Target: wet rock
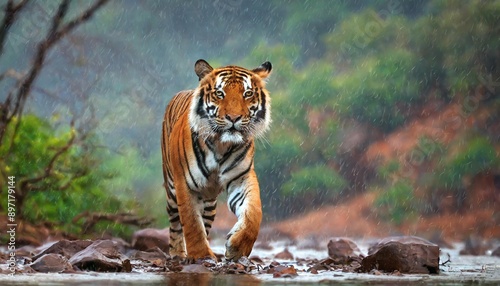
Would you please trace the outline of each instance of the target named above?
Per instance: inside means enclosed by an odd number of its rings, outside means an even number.
[[[471,235],[465,240],[464,249],[460,250],[460,255],[473,255],[477,256],[481,255],[485,255],[487,250],[490,248],[490,245],[486,243],[483,239],[475,235]]]
[[[289,266],[280,265],[276,265],[278,266],[270,267],[267,272],[269,274],[273,274],[273,278],[293,278],[297,276],[298,276],[297,270],[295,269],[293,265]]]
[[[17,274],[36,273],[38,273],[36,271],[32,269],[29,265],[24,265],[18,264],[15,266],[14,273]],[[0,274],[3,274],[10,275],[13,273],[11,268],[10,265],[6,264],[0,264]]]
[[[147,228],[134,232],[132,239],[132,247],[135,249],[145,251],[157,247],[166,253],[169,253],[169,232],[168,228],[160,229]]]
[[[37,253],[37,248],[33,247],[35,246],[28,245],[26,245],[16,249],[16,256],[19,257],[25,257],[29,258],[33,257],[34,253]]]
[[[500,257],[500,246],[497,247],[497,248],[493,250],[491,255],[494,256]]]
[[[118,237],[113,237],[109,240],[111,240],[117,243],[120,252],[125,253],[128,251],[133,251],[133,250],[130,243],[129,243],[123,239]]]
[[[184,263],[185,264],[186,264],[186,260],[185,258],[181,258],[177,256],[175,256],[170,259],[166,261],[166,263],[165,267],[167,270],[167,272],[178,272],[182,271]]]
[[[86,248],[93,243],[91,240],[76,240],[72,241],[66,240],[61,240],[54,243],[33,257],[33,261],[34,261],[43,256],[47,254],[58,254],[63,256],[68,259],[78,252]]]
[[[158,248],[156,248],[147,252],[143,251],[135,251],[130,257],[130,259],[139,260],[145,261],[150,263],[154,266],[163,266],[170,257]]]
[[[345,238],[337,238],[330,240],[327,246],[328,248],[328,256],[333,259],[336,263],[341,264],[345,264],[352,260],[353,257],[359,257],[361,253],[358,247],[352,240]]]
[[[278,253],[273,257],[276,259],[289,260],[293,260],[294,258],[293,254],[289,252],[288,248],[285,248],[282,252]]]
[[[130,260],[119,251],[120,246],[117,242],[110,240],[99,240],[101,241],[96,241],[83,250],[77,253],[70,258],[69,262],[75,267],[82,270],[86,270],[104,272],[131,272],[131,267]]]
[[[38,272],[50,273],[48,272],[67,272],[73,270],[72,265],[68,262],[67,258],[62,255],[53,253],[48,253],[50,254],[45,254],[40,257],[30,264],[31,268]]]
[[[258,256],[252,256],[250,257],[249,258],[250,262],[254,263],[255,264],[262,264],[264,263],[262,259],[263,258],[261,258]]]
[[[397,270],[401,273],[422,274],[435,274],[439,273],[439,246],[419,237],[407,236],[401,237],[390,237],[383,239],[376,244],[369,248],[369,255],[362,260],[361,266],[357,271],[365,272],[369,272],[375,269],[387,272],[393,272]]]
[[[232,262],[227,266],[227,268],[224,272],[224,273],[229,274],[246,274],[250,273],[246,270],[250,268],[240,263],[236,263]]]

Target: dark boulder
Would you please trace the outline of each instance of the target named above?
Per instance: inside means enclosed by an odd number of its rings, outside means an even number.
[[[42,272],[46,273],[53,272],[64,272],[73,271],[72,265],[69,263],[67,258],[62,255],[54,253],[48,253],[50,254],[45,254],[41,256],[32,263],[30,264],[31,268],[38,272]]]
[[[289,260],[293,260],[294,258],[293,254],[287,249],[289,248],[285,248],[282,252],[277,253],[274,257],[276,259]]]
[[[104,272],[131,272],[131,267],[130,260],[119,251],[120,247],[120,244],[111,240],[99,240],[101,241],[96,241],[83,250],[72,256],[69,261],[73,266],[81,270],[86,270]]]
[[[132,238],[132,248],[143,251],[147,251],[156,247],[157,247],[166,253],[169,253],[169,228],[161,229],[146,228],[135,232]]]
[[[494,256],[500,257],[500,246],[497,247],[497,248],[493,250],[491,255]]]
[[[140,260],[151,263],[152,264],[158,266],[163,266],[170,257],[161,250],[158,247],[147,252],[145,251],[140,251],[138,250],[133,253],[130,257],[130,259],[135,260]]]
[[[39,253],[33,257],[33,261],[34,261],[46,254],[58,254],[68,259],[78,252],[86,248],[93,243],[91,240],[76,240],[72,241],[66,240],[60,240]]]
[[[352,240],[345,238],[334,238],[328,242],[327,249],[328,247],[328,255],[335,263],[340,264],[346,264],[351,261],[353,257],[359,257],[361,253],[358,247]]]
[[[439,246],[419,237],[406,236],[400,237],[391,237],[385,238],[369,248],[368,256],[364,258],[358,271],[365,272],[369,272],[374,269],[389,272],[399,271],[399,273],[422,274],[435,274],[439,273]]]

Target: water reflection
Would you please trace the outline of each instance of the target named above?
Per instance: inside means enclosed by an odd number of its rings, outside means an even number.
[[[250,275],[216,275],[209,273],[170,273],[165,275],[165,285],[183,285],[190,286],[195,285],[199,286],[218,285],[222,286],[227,285],[261,285],[261,281],[254,276]]]

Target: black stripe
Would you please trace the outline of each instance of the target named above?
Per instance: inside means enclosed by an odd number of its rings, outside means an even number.
[[[174,200],[175,202],[176,200],[176,195],[172,193],[172,192],[170,188],[167,188],[167,193],[168,197]]]
[[[205,178],[208,178],[208,171],[205,162],[205,155],[203,151],[200,147],[199,142],[197,138],[197,133],[193,132],[191,137],[192,139],[192,143],[194,152],[198,167],[199,167],[202,173]]]
[[[216,204],[212,206],[208,206],[204,208],[205,213],[206,212],[210,212],[216,210],[217,205]]]
[[[178,230],[176,230],[171,227],[169,228],[170,232],[177,233],[182,233],[183,232],[182,228]]]
[[[170,179],[167,184],[170,189],[174,189],[174,186],[170,183]]]
[[[214,220],[215,216],[216,215],[212,215],[208,216],[203,215],[202,218],[205,219],[212,221]]]
[[[169,168],[167,168],[167,179],[171,180],[169,181],[174,181],[173,178],[172,174]]]
[[[170,214],[170,212],[178,213],[178,208],[177,208],[170,206],[167,202],[167,210]]]
[[[246,169],[231,180],[230,180],[226,186],[226,190],[228,190],[230,185],[235,181],[243,176],[249,172],[251,168],[253,163],[253,159],[252,159],[247,169]]]
[[[186,95],[183,99],[182,97],[182,101],[178,102],[180,103],[179,110],[176,110],[176,114],[180,114],[184,113],[184,112],[188,107],[191,101],[191,96],[187,96],[190,94],[186,94]]]
[[[208,118],[208,115],[205,109],[204,108],[204,95],[205,97],[204,91],[205,90],[201,89],[199,94],[199,98],[196,109],[196,113],[202,118]]]
[[[170,217],[170,222],[173,223],[180,221],[180,216],[176,215],[178,216],[172,217],[174,218]]]
[[[235,145],[231,146],[231,148],[225,153],[224,154],[222,158],[218,161],[219,165],[220,165],[224,164],[227,159],[236,152],[240,150],[242,148],[248,146],[243,144],[241,145]]]
[[[248,151],[252,145],[250,142],[249,144],[247,144],[245,148],[234,160],[231,164],[230,166],[223,170],[221,174],[225,174],[227,172],[231,170],[241,162],[244,158],[248,152]]]
[[[243,191],[241,192],[234,197],[230,203],[230,209],[234,214],[235,212],[235,206],[238,201],[242,199],[245,195],[245,194]]]
[[[185,161],[187,164],[186,168],[187,167],[189,175],[196,189],[198,189],[198,185],[195,180],[190,168],[189,162],[186,151],[186,147],[184,143],[184,140],[182,140],[182,133],[180,137],[181,138],[183,150]],[[186,181],[186,183],[188,186],[189,189],[189,184],[188,185]],[[179,156],[180,158],[180,153]]]
[[[213,142],[209,141],[211,140],[207,140],[206,139],[205,144],[212,153],[215,153],[215,151],[214,147]]]
[[[265,119],[266,111],[266,100],[264,92],[261,90],[260,89],[259,94],[260,96],[258,97],[262,100],[261,101],[260,105],[262,106],[262,110],[261,110],[256,113],[256,119],[257,117],[258,121],[263,120]]]
[[[237,145],[234,145],[229,148],[229,149],[226,153],[225,152],[223,156],[219,161],[218,159],[218,164],[221,165],[232,155],[236,146]]]
[[[241,207],[245,200],[244,199],[242,200],[241,201],[239,205],[239,207]],[[246,194],[246,192],[244,193]],[[246,199],[246,195],[245,196]]]

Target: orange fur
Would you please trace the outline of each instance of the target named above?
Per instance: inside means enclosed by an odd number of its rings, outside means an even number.
[[[271,72],[271,65],[267,62],[257,69],[249,70],[233,66],[213,70],[205,61],[199,60],[194,68],[201,81],[197,89],[178,93],[167,106],[163,123],[162,146],[163,167],[168,207],[171,223],[171,254],[193,258],[216,257],[208,244],[207,236],[215,215],[215,207],[217,196],[224,191],[228,192],[228,205],[238,217],[238,221],[228,235],[225,257],[230,260],[236,260],[243,256],[249,256],[258,234],[262,217],[260,192],[253,162],[254,152],[254,138],[261,135],[268,128],[270,121],[270,99],[262,81]]]

